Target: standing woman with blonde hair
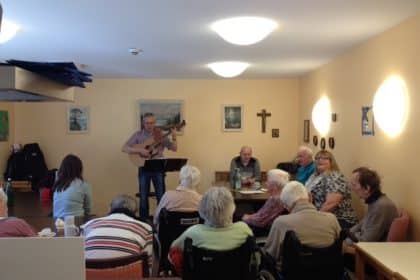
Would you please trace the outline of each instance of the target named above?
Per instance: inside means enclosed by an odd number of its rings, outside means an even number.
[[[321,150],[315,155],[316,169],[306,182],[305,186],[312,196],[312,201],[314,205],[319,211],[330,212],[334,214],[337,218],[342,229],[346,229],[350,228],[357,223],[357,220],[355,212],[351,204],[351,191],[348,183],[344,176],[340,171],[337,163],[332,153],[326,150]]]
[[[79,157],[69,154],[63,160],[58,171],[56,182],[54,184],[53,188],[54,192],[53,199],[53,217],[78,216],[82,216],[90,214],[92,206],[91,186],[85,182],[82,176],[83,167],[82,162]]]

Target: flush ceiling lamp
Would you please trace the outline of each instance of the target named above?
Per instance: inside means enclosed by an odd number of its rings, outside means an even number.
[[[240,45],[249,45],[254,44],[262,40],[268,36],[273,30],[277,28],[278,24],[274,21],[270,19],[266,18],[258,17],[237,17],[233,18],[225,19],[217,21],[211,25],[211,29],[214,31],[226,41],[233,44]]]
[[[208,64],[208,66],[213,72],[219,76],[226,78],[230,78],[235,77],[241,74],[249,65],[248,63],[236,61],[226,61],[224,62],[217,62]]]
[[[7,20],[3,20],[1,24],[0,35],[0,44],[3,43],[4,43],[12,39],[20,29],[19,26]]]
[[[374,117],[379,127],[390,137],[395,137],[401,133],[407,119],[408,103],[408,99],[406,87],[404,82],[399,76],[392,76],[384,81],[378,89],[375,95],[373,103],[373,109]]]

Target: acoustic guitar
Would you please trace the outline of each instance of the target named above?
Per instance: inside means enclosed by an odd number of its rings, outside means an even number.
[[[152,159],[153,157],[157,155],[159,151],[158,150],[159,147],[167,136],[171,133],[171,129],[174,128],[178,130],[185,126],[186,124],[185,120],[182,121],[182,122],[176,125],[168,127],[165,128],[170,130],[162,135],[160,134],[160,130],[157,131],[158,137],[151,138],[147,139],[144,143],[140,144],[136,144],[131,147],[136,148],[141,148],[145,149],[149,151],[149,156],[144,158],[141,154],[137,153],[130,153],[129,156],[130,161],[136,166],[139,167],[143,167],[146,160]]]

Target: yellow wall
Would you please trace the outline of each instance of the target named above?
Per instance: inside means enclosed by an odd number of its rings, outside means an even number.
[[[3,111],[8,111],[9,113],[9,136],[8,141],[4,141],[0,142],[0,170],[1,176],[0,175],[1,179],[5,170],[8,157],[10,153],[10,148],[14,141],[14,113],[13,104],[11,103],[0,102],[0,110]]]
[[[280,161],[288,160],[294,156],[298,141],[298,115],[299,91],[297,79],[274,80],[145,80],[95,79],[94,83],[86,89],[76,91],[76,104],[90,106],[91,129],[88,134],[76,135],[66,133],[66,103],[16,103],[15,108],[16,127],[15,132],[16,140],[23,143],[38,142],[43,150],[49,168],[58,167],[61,160],[67,153],[74,153],[82,158],[85,168],[85,179],[93,186],[95,214],[104,214],[111,198],[117,193],[123,192],[132,194],[137,192],[136,168],[130,164],[126,155],[121,152],[122,145],[137,128],[137,103],[139,99],[163,99],[184,100],[184,114],[187,124],[183,135],[178,137],[179,152],[175,153],[165,152],[168,157],[188,157],[190,163],[198,166],[202,173],[202,189],[208,188],[213,180],[215,170],[228,170],[231,158],[238,154],[241,145],[246,144],[254,147],[254,155],[260,159],[263,171],[272,168]],[[222,104],[244,104],[244,128],[242,132],[223,132],[221,128]],[[268,133],[261,134],[261,119],[255,115],[263,108],[272,113],[267,123]],[[167,180],[168,188],[175,188],[177,174],[169,174]],[[271,138],[271,128],[280,128],[280,138]]]
[[[313,105],[320,96],[324,94],[329,97],[332,105],[332,111],[337,113],[338,121],[332,124],[330,135],[336,138],[336,146],[334,152],[341,168],[347,176],[351,175],[351,170],[362,165],[366,165],[378,170],[383,179],[383,189],[399,206],[407,209],[412,216],[412,235],[416,240],[420,240],[420,209],[419,205],[420,191],[418,176],[419,169],[417,156],[420,151],[418,141],[420,133],[420,112],[415,105],[420,103],[420,60],[418,52],[420,48],[420,16],[417,16],[355,48],[323,67],[301,79],[300,122],[304,119],[309,119]],[[375,92],[380,85],[388,76],[393,74],[400,75],[406,82],[410,101],[409,118],[406,127],[401,135],[393,139],[387,137],[376,124],[376,133],[375,137],[361,136],[361,106],[372,105]]]

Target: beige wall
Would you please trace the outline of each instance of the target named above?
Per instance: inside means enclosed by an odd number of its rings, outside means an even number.
[[[298,141],[298,115],[299,91],[297,79],[274,80],[147,80],[95,79],[94,83],[84,90],[77,90],[75,104],[90,106],[91,129],[88,134],[70,135],[66,133],[66,103],[16,103],[15,108],[16,127],[15,132],[16,140],[23,143],[38,142],[43,150],[49,168],[58,167],[61,160],[67,153],[75,153],[81,157],[85,166],[85,178],[93,186],[95,213],[104,215],[108,203],[115,194],[120,192],[133,193],[137,192],[136,168],[130,164],[126,155],[121,152],[122,145],[137,128],[136,116],[137,112],[136,106],[139,99],[167,99],[184,100],[184,114],[187,124],[184,135],[178,137],[179,149],[177,153],[165,152],[168,157],[189,157],[189,163],[198,166],[202,172],[202,189],[208,188],[213,180],[215,170],[228,170],[231,158],[238,153],[241,145],[246,144],[254,146],[254,155],[260,159],[263,171],[272,168],[280,161],[288,160],[294,155]],[[222,132],[221,127],[221,104],[244,104],[244,128],[242,132]],[[263,108],[272,113],[267,123],[268,133],[261,134],[261,119],[255,115]],[[168,187],[173,189],[176,185],[177,174],[170,174],[167,179]],[[280,128],[280,138],[271,138],[271,128]]]
[[[9,113],[9,136],[8,141],[4,141],[0,142],[0,171],[1,175],[0,177],[2,178],[4,172],[6,167],[8,157],[10,153],[10,148],[14,141],[14,110],[13,105],[12,103],[0,102],[0,110],[3,111],[8,111]],[[6,177],[5,180],[7,179]]]
[[[347,176],[351,175],[351,170],[362,165],[366,165],[376,169],[382,174],[384,191],[401,207],[405,207],[412,216],[412,235],[416,240],[420,240],[420,211],[419,204],[420,190],[418,180],[418,166],[416,157],[419,153],[418,137],[420,133],[420,113],[416,106],[419,102],[420,82],[420,59],[418,53],[420,46],[420,16],[417,16],[392,29],[339,57],[320,69],[301,79],[300,123],[304,119],[309,119],[313,105],[320,96],[324,94],[330,98],[332,109],[338,116],[338,121],[332,124],[330,135],[336,138],[336,146],[334,152],[341,168]],[[402,134],[395,138],[389,138],[376,125],[376,135],[372,137],[361,137],[361,106],[372,105],[374,95],[377,89],[386,78],[392,74],[400,75],[406,82],[410,103],[408,122]]]

